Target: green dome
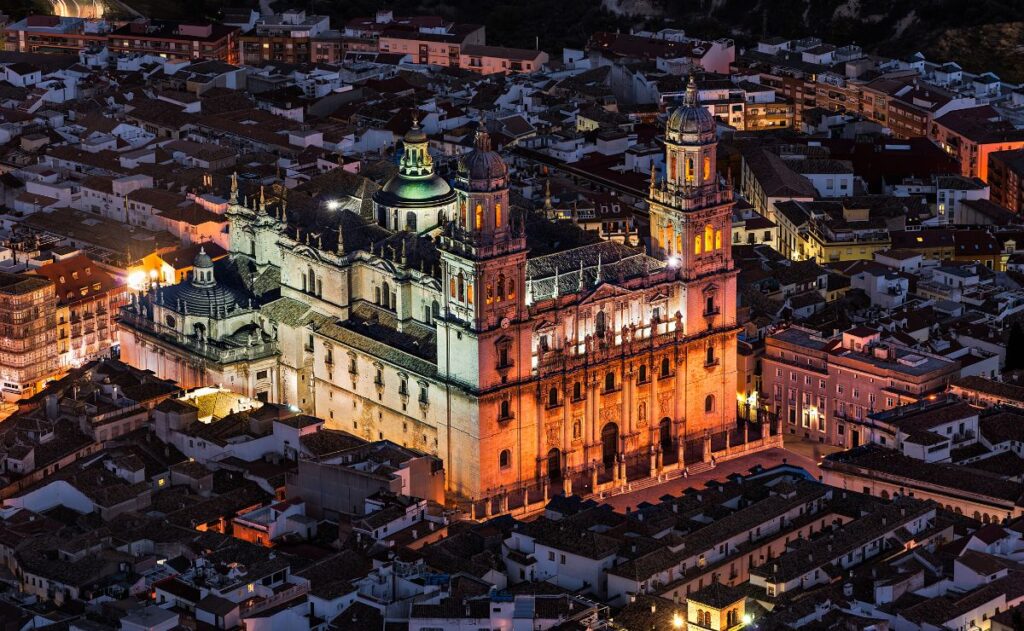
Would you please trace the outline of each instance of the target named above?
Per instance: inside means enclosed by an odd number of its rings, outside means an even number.
[[[453,190],[444,178],[432,173],[426,177],[410,177],[399,174],[394,176],[387,181],[379,193],[381,202],[390,207],[400,207],[406,205],[418,205],[429,202],[444,201],[448,198],[453,196]]]

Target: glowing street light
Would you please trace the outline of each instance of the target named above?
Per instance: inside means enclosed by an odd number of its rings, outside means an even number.
[[[326,204],[327,209],[331,211],[336,211],[341,207],[341,203],[337,200],[329,200]]]
[[[673,614],[672,622],[673,628],[677,629],[681,629],[684,624],[683,619],[678,612]]]

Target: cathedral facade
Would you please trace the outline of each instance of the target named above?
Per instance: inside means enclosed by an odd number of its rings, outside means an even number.
[[[715,122],[697,100],[692,83],[684,104],[670,116],[666,131],[666,174],[650,181],[650,242],[641,248],[569,234],[575,228],[554,224],[535,213],[509,207],[509,169],[481,129],[450,183],[434,172],[425,137],[416,126],[406,137],[399,172],[385,183],[362,212],[316,210],[314,221],[291,209],[283,198],[271,203],[242,201],[234,185],[230,210],[231,254],[222,275],[241,285],[231,292],[215,290],[222,271],[197,267],[204,275],[187,291],[168,288],[133,301],[120,335],[128,356],[164,377],[176,378],[174,364],[161,368],[147,356],[173,354],[147,333],[147,325],[179,323],[177,348],[236,342],[253,355],[217,368],[248,376],[233,385],[247,394],[294,405],[326,420],[327,425],[371,439],[386,439],[443,457],[450,492],[470,498],[490,497],[504,490],[573,479],[620,480],[709,459],[708,434],[736,430],[736,279],[729,243],[732,192],[715,173]],[[187,318],[202,291],[216,293],[200,329]],[[269,343],[276,349],[271,368],[262,353]]]

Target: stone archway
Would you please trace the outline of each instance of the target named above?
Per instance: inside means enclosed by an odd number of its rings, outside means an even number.
[[[603,427],[601,432],[602,454],[602,460],[605,468],[611,468],[615,463],[616,458],[618,454],[619,430],[616,423],[612,422],[607,424]]]
[[[666,417],[659,422],[659,442],[661,451],[664,457],[673,454],[675,451],[675,447],[672,432],[672,423],[670,418]]]
[[[561,451],[557,448],[553,448],[548,452],[547,459],[547,475],[549,480],[553,482],[561,480],[562,472]]]

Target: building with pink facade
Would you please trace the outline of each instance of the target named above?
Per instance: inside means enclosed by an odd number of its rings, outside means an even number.
[[[777,415],[784,432],[824,443],[845,447],[854,447],[868,442],[864,425],[871,413],[922,400],[944,391],[950,382],[959,376],[960,362],[883,341],[879,332],[865,327],[858,327],[828,339],[811,330],[792,326],[768,337],[762,364],[763,386],[761,402]]]

